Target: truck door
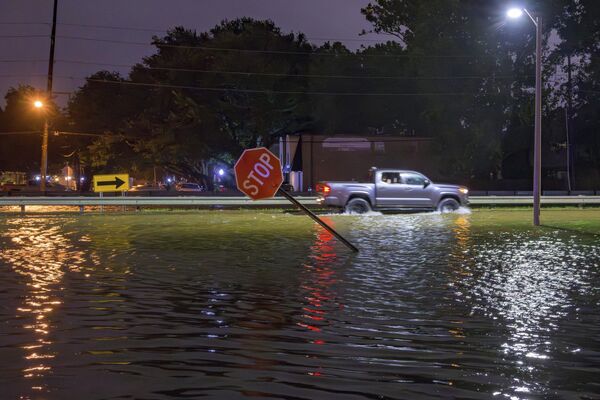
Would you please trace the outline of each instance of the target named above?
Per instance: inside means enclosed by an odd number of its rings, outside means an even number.
[[[376,203],[378,207],[390,208],[401,207],[405,207],[409,206],[410,198],[407,197],[406,186],[402,184],[400,172],[380,172],[377,174],[376,185]]]
[[[426,177],[420,174],[412,172],[401,172],[401,179],[403,191],[404,204],[409,207],[433,207],[432,194],[432,185],[425,187]]]

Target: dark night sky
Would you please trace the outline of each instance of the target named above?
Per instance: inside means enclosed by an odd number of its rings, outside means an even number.
[[[370,25],[360,13],[360,8],[368,4],[367,0],[131,0],[59,0],[57,36],[70,36],[149,43],[153,34],[160,35],[162,30],[178,25],[202,31],[210,29],[222,20],[246,16],[258,19],[271,19],[285,32],[304,32],[312,43],[321,44],[326,39],[340,40],[353,49],[379,41],[385,41],[389,36],[370,34],[366,36],[358,36],[363,29],[370,30]],[[50,25],[52,14],[52,0],[0,0],[0,60],[39,60],[38,62],[0,63],[0,92],[3,96],[9,87],[22,83],[45,89],[49,43]],[[56,48],[55,81],[54,88],[55,92],[70,92],[82,84],[82,78],[100,69],[114,70],[124,73],[129,69],[109,66],[66,63],[61,60],[130,65],[140,61],[143,56],[153,54],[152,46],[129,45],[69,39],[58,37]],[[65,24],[99,25],[148,29],[157,31],[135,31],[74,26]],[[44,35],[36,38],[5,38],[10,35]],[[64,106],[67,95],[57,95],[57,101]],[[16,25],[17,21],[40,24]]]

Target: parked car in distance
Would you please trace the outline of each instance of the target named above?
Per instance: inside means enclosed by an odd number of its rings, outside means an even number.
[[[166,188],[163,186],[157,186],[150,184],[139,184],[141,185],[136,185],[129,189],[129,191],[138,192],[145,192],[162,191],[166,191]]]
[[[283,182],[281,186],[281,189],[285,190],[287,192],[291,193],[295,191],[294,186],[292,185],[288,182]]]
[[[30,181],[26,184],[18,184],[6,183],[0,186],[0,191],[4,192],[13,193],[23,192],[27,193],[32,192],[37,192],[41,190],[40,182]],[[46,185],[46,192],[62,192],[67,190],[66,186],[53,182],[48,182]]]
[[[181,183],[176,185],[176,190],[182,192],[200,192],[204,191],[204,187],[199,184],[195,183]]]
[[[378,169],[372,169],[371,174],[373,181],[369,183],[349,182],[320,182],[316,188],[319,202],[324,205],[339,208],[351,213],[364,213],[374,210],[378,211],[409,210],[438,210],[442,212],[455,211],[461,206],[468,206],[468,189],[462,186],[447,184],[436,184],[419,172],[406,170]]]

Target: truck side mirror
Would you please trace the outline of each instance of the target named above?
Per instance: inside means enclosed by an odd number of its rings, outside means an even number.
[[[425,180],[424,180],[423,184],[423,188],[424,188],[428,187],[431,183],[431,181],[427,179]]]

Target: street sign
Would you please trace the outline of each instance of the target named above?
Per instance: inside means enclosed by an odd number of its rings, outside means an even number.
[[[282,169],[280,160],[272,153],[267,149],[263,147],[245,150],[242,155],[234,166],[237,188],[242,192],[252,199],[256,200],[273,197],[280,187],[283,181]]]
[[[341,241],[354,252],[360,251],[330,226],[292,196],[291,194],[280,188],[283,181],[283,175],[280,160],[272,153],[267,149],[263,147],[253,149],[245,150],[234,166],[237,188],[253,200],[257,200],[272,197],[278,192],[299,208],[315,221]]]
[[[93,175],[93,188],[95,192],[111,192],[126,191],[130,189],[129,182],[129,174],[110,174],[108,175]]]

